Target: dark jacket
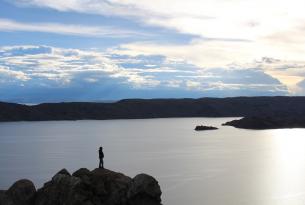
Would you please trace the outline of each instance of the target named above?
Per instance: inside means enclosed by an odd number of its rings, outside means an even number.
[[[104,154],[102,150],[100,148],[99,153],[99,157],[100,159],[104,158]]]

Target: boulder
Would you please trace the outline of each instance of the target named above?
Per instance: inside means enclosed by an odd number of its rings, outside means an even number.
[[[154,205],[161,204],[161,195],[162,193],[160,187],[158,183],[153,177],[146,174],[140,174],[135,177],[132,180],[128,193],[129,204],[136,205],[143,205],[141,204],[150,205]]]
[[[33,204],[34,198],[36,193],[36,189],[34,185],[31,181],[24,179],[23,179],[16,182],[6,191],[1,191],[0,194],[0,204],[3,205],[29,205]]]
[[[127,193],[131,180],[131,178],[121,173],[114,172],[106,169],[102,169],[98,168],[91,172],[92,174],[91,178],[92,180],[92,185],[97,194],[100,198],[103,203],[106,204],[112,205],[121,204],[126,204],[127,202]]]
[[[65,169],[60,170],[56,175],[59,174],[71,176],[71,174]]]
[[[51,181],[45,183],[43,187],[37,191],[35,203],[37,205],[58,205],[67,204],[68,201],[74,200],[79,201],[76,198],[79,196],[75,196],[75,192],[74,190],[81,182],[80,178],[75,177],[70,175],[68,171],[63,169],[54,176],[53,176]]]
[[[73,173],[72,176],[78,177],[81,178],[85,176],[90,176],[91,173],[90,170],[89,170],[86,168],[82,168],[78,170]]]

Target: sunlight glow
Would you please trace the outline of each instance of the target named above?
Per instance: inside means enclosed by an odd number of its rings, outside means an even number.
[[[266,166],[266,170],[267,176],[265,180],[268,182],[267,185],[271,193],[273,193],[272,198],[277,201],[279,201],[279,204],[285,204],[280,201],[286,200],[290,201],[305,199],[305,194],[303,191],[304,183],[305,161],[305,142],[304,129],[281,129],[279,130],[273,130],[269,133],[271,133],[272,141],[272,147],[274,150],[272,153],[272,160]]]

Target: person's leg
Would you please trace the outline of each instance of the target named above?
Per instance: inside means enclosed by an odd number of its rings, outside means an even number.
[[[102,168],[104,168],[104,163],[102,158],[101,160]]]
[[[100,158],[99,163],[99,168],[101,168],[102,160]]]

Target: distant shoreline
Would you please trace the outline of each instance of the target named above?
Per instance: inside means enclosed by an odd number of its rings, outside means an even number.
[[[31,106],[13,103],[0,102],[0,122],[35,121],[55,121],[90,120],[136,119],[172,118],[195,117],[237,117],[260,116],[301,116],[305,114],[305,97],[290,97],[278,96],[276,97],[244,97],[222,98],[177,99],[129,99],[112,102],[103,103],[97,102],[78,102],[56,103],[45,103]]]

